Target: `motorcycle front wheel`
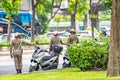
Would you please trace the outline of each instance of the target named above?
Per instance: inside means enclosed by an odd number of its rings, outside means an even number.
[[[34,70],[34,66],[30,65],[29,70],[29,72],[33,72]]]
[[[29,72],[38,71],[39,70],[39,66],[34,66],[30,65],[29,70]]]

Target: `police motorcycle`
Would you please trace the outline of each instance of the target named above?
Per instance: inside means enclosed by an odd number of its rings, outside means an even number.
[[[71,61],[70,63],[69,58],[67,54],[65,52],[63,59],[63,65],[62,63],[63,68],[67,68],[71,67]]]
[[[37,46],[36,45],[35,50],[32,55],[31,62],[29,69],[29,73],[30,72],[41,70],[42,70],[57,69],[58,63],[59,53],[60,55],[63,49],[63,47],[57,44],[53,46],[53,49],[51,53],[50,54],[47,50],[43,50],[39,47]],[[64,63],[65,66],[68,64]]]
[[[72,67],[71,63],[69,59],[69,57],[67,53],[67,49],[65,53],[64,52],[63,61],[63,65],[62,63],[63,68],[67,68]],[[71,44],[67,44],[68,48],[70,45]]]

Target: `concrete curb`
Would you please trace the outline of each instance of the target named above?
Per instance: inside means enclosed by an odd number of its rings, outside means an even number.
[[[0,57],[3,56],[9,56],[10,54],[10,52],[8,51],[4,52],[0,52]],[[35,50],[23,50],[23,54],[32,54],[34,51]]]
[[[26,45],[28,46],[23,46],[21,47],[25,50],[34,50],[36,48],[32,46],[30,46]],[[10,47],[0,47],[0,51],[2,52],[6,52],[10,50]],[[40,48],[45,49],[49,49],[49,45],[38,45]]]

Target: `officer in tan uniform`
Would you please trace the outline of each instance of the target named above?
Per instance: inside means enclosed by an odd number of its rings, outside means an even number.
[[[15,34],[15,38],[16,39],[12,40],[10,48],[10,57],[13,58],[14,58],[15,67],[17,72],[17,74],[22,73],[22,70],[21,72],[22,68],[22,57],[23,49],[21,48],[22,44],[34,45],[32,44],[27,42],[20,39],[20,34],[18,33]]]
[[[71,29],[70,32],[71,34],[68,39],[68,44],[76,44],[80,41],[79,40],[74,29]]]
[[[64,44],[61,39],[58,35],[58,32],[54,32],[53,36],[54,35],[51,39],[50,42],[50,51],[52,51],[52,47],[56,44]]]

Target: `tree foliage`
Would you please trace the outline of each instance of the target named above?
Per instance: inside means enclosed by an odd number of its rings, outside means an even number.
[[[110,20],[111,20],[111,11],[100,11],[99,14],[98,19],[99,17],[99,21]]]
[[[101,0],[101,4],[109,9],[112,9],[112,0]]]
[[[51,19],[55,17],[56,14],[53,15],[54,3],[59,4],[57,5],[61,5],[60,4],[62,0],[45,0],[41,3],[43,4],[38,4],[38,5],[36,9],[37,15],[39,19],[39,20],[43,26],[44,25],[47,29],[47,27]],[[41,0],[37,0],[37,4],[39,1]],[[57,13],[57,12],[58,11],[54,12]],[[61,6],[59,6],[59,7],[60,7]],[[59,8],[58,7],[58,9],[59,9]]]
[[[9,19],[8,23],[8,27],[7,31],[8,29],[7,33],[8,33],[7,37],[7,41],[10,42],[11,26],[12,18],[13,14],[18,14],[19,12],[19,7],[21,3],[21,0],[2,0],[2,6],[3,10],[4,10],[8,13],[6,17]]]
[[[36,11],[38,18],[40,22],[43,26],[47,27],[47,23],[49,18],[48,14],[51,13],[53,6],[52,5],[52,1],[50,0],[45,0],[42,4],[38,4],[38,5],[36,9]]]
[[[60,10],[60,8],[62,0],[44,0],[46,1],[42,2],[42,4],[38,4],[37,8],[36,11],[37,9],[37,14],[40,21],[44,26],[48,26],[47,25],[50,21],[50,19],[54,18],[58,10]],[[79,20],[83,19],[83,14],[86,14],[89,9],[90,9],[89,5],[89,1],[87,0],[78,0],[77,9],[76,10],[75,19]],[[75,9],[74,8],[76,0],[68,0],[68,11],[73,14],[75,11],[74,12]],[[53,4],[57,4],[59,6],[55,9],[57,9],[56,12],[54,12],[54,14],[53,15],[53,11],[55,8]],[[41,0],[37,0],[37,4],[38,2],[39,1]]]
[[[41,3],[43,4],[38,4],[37,9],[37,13],[39,14],[43,13],[41,14],[46,14],[46,15],[51,12],[53,6],[52,5],[52,1],[48,0],[46,0]]]
[[[59,14],[58,14],[54,17],[54,21],[57,22],[69,22],[70,20],[70,16],[63,15]]]
[[[21,3],[21,0],[2,0],[2,8],[7,12],[8,12],[7,18],[12,18],[13,13],[14,14],[18,14],[19,12],[19,7]]]
[[[75,18],[78,20],[81,20],[79,19],[83,16],[82,15],[87,13],[90,8],[89,5],[89,0],[78,0],[77,9],[76,10],[76,14]],[[69,0],[68,11],[72,13],[74,13],[74,8],[76,0]]]

